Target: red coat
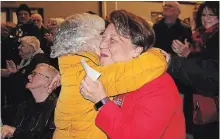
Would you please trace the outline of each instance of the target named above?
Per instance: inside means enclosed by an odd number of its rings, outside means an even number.
[[[96,125],[105,132],[110,139],[186,139],[185,123],[184,116],[182,108],[182,100],[179,94],[176,86],[173,80],[168,73],[166,73],[161,76],[157,78],[140,88],[135,91],[119,96],[117,99],[106,104],[102,107],[96,118]],[[116,103],[117,101],[118,105]]]

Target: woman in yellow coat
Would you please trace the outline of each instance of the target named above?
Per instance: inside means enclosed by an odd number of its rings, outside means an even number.
[[[87,64],[88,64],[93,68],[101,73],[100,79],[105,87],[108,96],[114,96],[138,89],[146,83],[156,78],[165,72],[167,67],[166,59],[165,58],[159,49],[151,48],[138,57],[128,62],[121,62],[104,67],[100,66],[99,59],[99,45],[101,41],[101,34],[105,28],[104,20],[96,15],[84,13],[82,14],[77,14],[69,17],[64,21],[54,38],[54,44],[52,47],[51,57],[58,57],[61,79],[61,90],[55,111],[55,121],[56,129],[53,138],[56,139],[107,139],[106,135],[101,130],[95,126],[95,118],[98,113],[94,110],[93,103],[84,99],[80,93],[80,81],[85,77],[85,72],[81,64],[81,59],[84,58]],[[150,28],[144,20],[140,19],[146,28],[140,28],[144,30],[149,30]],[[151,29],[149,32],[154,33]]]

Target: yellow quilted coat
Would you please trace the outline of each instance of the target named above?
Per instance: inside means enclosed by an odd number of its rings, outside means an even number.
[[[107,139],[106,135],[98,128],[95,125],[95,120],[97,113],[94,108],[93,103],[89,101],[84,99],[81,95],[79,91],[80,82],[85,77],[85,72],[81,64],[80,60],[84,57],[85,61],[92,67],[96,70],[102,73],[100,79],[105,87],[108,96],[114,96],[136,90],[148,82],[156,78],[165,72],[167,68],[166,60],[164,56],[159,49],[152,48],[138,57],[127,62],[120,62],[103,67],[104,66],[99,66],[99,58],[94,53],[90,52],[85,52],[78,55],[71,55],[63,56],[59,58],[59,66],[61,74],[61,85],[62,85],[60,94],[55,111],[55,121],[56,129],[54,133],[53,139]]]

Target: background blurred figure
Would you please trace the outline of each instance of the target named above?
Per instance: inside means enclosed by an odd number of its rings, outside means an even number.
[[[17,55],[17,53],[12,53],[14,52],[16,51],[10,51],[12,50],[11,46],[12,48],[12,45],[10,41],[10,38],[9,37],[13,30],[16,26],[17,25],[12,22],[2,22],[1,25],[1,61],[6,61],[8,58],[9,60],[12,55]],[[6,64],[5,62],[1,62],[1,68],[6,68]]]
[[[45,28],[43,24],[43,20],[41,15],[37,13],[35,13],[31,15],[31,18],[33,22],[37,25],[40,30],[41,34],[40,39],[40,46],[42,50],[43,50],[45,54],[49,56],[50,54],[50,48],[47,44],[47,39],[45,38],[45,34],[49,33],[48,29]]]
[[[182,22],[190,27],[190,17],[183,19],[183,21]]]
[[[1,136],[3,139],[6,137],[12,137],[9,139],[52,139],[53,132],[55,128],[53,120],[54,114],[54,109],[56,105],[57,98],[55,94],[53,93],[48,93],[47,91],[50,83],[58,72],[55,68],[49,65],[45,64],[38,64],[34,70],[32,71],[28,77],[28,81],[25,88],[29,89],[35,100],[31,100],[21,103],[18,107],[15,120],[13,124],[11,126],[7,125],[3,125],[1,128]]]
[[[188,41],[192,40],[191,39],[191,35],[192,35],[190,28],[185,25],[181,23],[180,19],[177,17],[179,16],[181,12],[180,5],[178,2],[173,2],[169,1],[163,3],[163,12],[164,18],[157,23],[153,26],[155,32],[156,38],[155,47],[156,47],[160,48],[169,53],[175,54],[171,47],[172,43],[173,40],[177,39],[183,42],[187,37]]]
[[[53,46],[53,37],[54,35],[57,31],[61,24],[64,20],[63,18],[50,18],[47,25],[46,24],[48,31],[48,33],[45,33],[44,37],[46,40],[46,46],[47,50],[46,54],[49,55],[50,55],[51,49],[52,44]]]
[[[49,28],[49,30],[54,27],[59,27],[64,20],[64,18],[49,18],[47,25],[46,26],[48,30]]]
[[[1,72],[1,77],[5,77],[8,78],[8,82],[6,94],[10,96],[11,102],[13,106],[12,105],[12,110],[8,113],[6,112],[2,112],[2,117],[3,123],[10,122],[11,122],[15,115],[12,113],[16,111],[13,108],[16,108],[18,104],[31,98],[33,98],[30,93],[25,87],[25,86],[27,82],[27,77],[33,70],[36,66],[37,64],[42,63],[46,63],[51,64],[50,60],[49,59],[43,52],[40,47],[40,43],[38,39],[36,37],[32,36],[26,36],[20,39],[21,43],[18,48],[19,50],[19,55],[22,59],[19,65],[18,66],[11,60],[7,60],[6,63],[7,64],[6,69],[2,69]],[[11,120],[9,122],[8,118],[9,119]]]
[[[219,92],[219,2],[208,1],[201,4],[198,10],[196,18],[196,23],[197,28],[192,37],[193,41],[190,44],[186,41],[183,43],[178,40],[174,40],[172,46],[173,49],[180,57],[171,56],[171,62],[169,68],[170,73],[174,79],[178,79],[184,84],[193,88],[193,95],[189,92],[183,92],[185,95],[184,102],[185,116],[187,123],[187,129],[191,128],[191,130],[195,139],[218,139],[219,131],[218,112],[219,106],[219,98],[218,100]]]
[[[20,44],[19,39],[25,36],[34,36],[39,39],[41,35],[40,33],[40,29],[35,25],[31,19],[31,11],[29,7],[25,4],[22,4],[17,8],[16,13],[18,21],[18,23],[9,36],[9,44],[8,44],[4,44],[8,46],[7,47],[10,45],[11,50],[10,51],[15,54],[8,56],[10,60],[12,60],[17,64],[19,64],[21,60],[20,56],[18,54],[18,47]]]

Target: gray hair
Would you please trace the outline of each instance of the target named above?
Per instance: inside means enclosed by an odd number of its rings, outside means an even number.
[[[34,36],[25,36],[20,39],[21,44],[23,44],[33,48],[34,49],[34,53],[35,52],[40,49],[40,41]]]
[[[83,14],[78,14],[72,15],[66,18],[64,22],[61,25],[57,32],[55,33],[53,42],[53,46],[51,46],[51,52],[50,56],[53,58],[61,56],[68,54],[75,54],[79,53],[83,51],[94,51],[95,48],[99,47],[99,45],[101,41],[101,36],[100,34],[104,31],[105,27],[105,21],[100,17],[99,16],[86,13],[81,13]]]

